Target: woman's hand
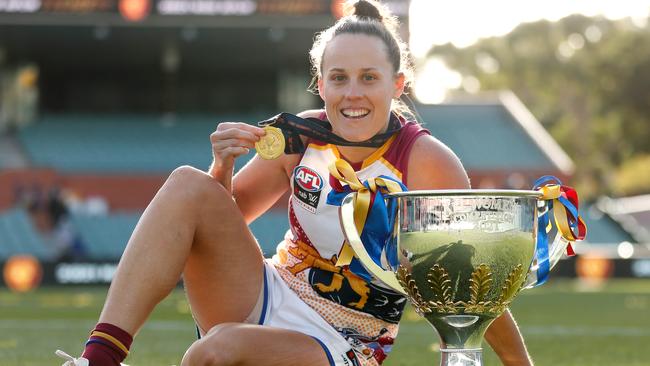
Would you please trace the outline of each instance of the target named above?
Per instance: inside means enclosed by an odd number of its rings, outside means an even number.
[[[248,153],[251,148],[254,148],[254,145],[266,132],[261,128],[244,123],[236,122],[222,122],[217,127],[216,131],[210,135],[210,139],[212,147],[213,162],[209,170],[209,174],[223,185],[228,191],[232,191],[232,177],[235,158]]]

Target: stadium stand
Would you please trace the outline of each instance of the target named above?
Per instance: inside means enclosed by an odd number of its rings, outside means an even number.
[[[0,260],[8,258],[13,255],[24,254],[30,254],[42,260],[50,260],[55,254],[53,250],[47,246],[45,242],[33,225],[26,210],[22,208],[13,208],[0,214]]]
[[[286,212],[268,211],[267,213],[259,218],[250,225],[251,230],[257,239],[266,257],[274,255],[277,244],[284,238],[285,234],[289,227],[288,220]]]
[[[251,123],[268,118],[272,114],[252,113],[247,115],[193,116],[178,116],[173,119],[142,115],[45,115],[39,121],[19,130],[17,137],[33,166],[37,168],[50,168],[62,174],[89,174],[101,177],[121,176],[129,178],[141,174],[164,176],[177,167],[186,164],[203,169],[210,163],[211,157],[208,137],[219,121],[246,121]],[[479,103],[426,106],[416,105],[424,125],[431,130],[432,134],[450,146],[459,156],[470,172],[482,171],[492,175],[517,170],[523,172],[533,167],[532,176],[537,176],[538,171],[562,174],[551,154],[535,142],[533,137],[503,103]],[[72,224],[85,245],[86,257],[91,260],[118,260],[145,206],[129,211],[110,212],[106,215],[87,216],[78,214],[71,215]],[[45,259],[52,254],[29,222],[29,216],[22,210],[11,210],[0,216],[0,239],[4,244],[0,246],[0,258],[22,250],[28,250]],[[272,255],[278,242],[283,238],[288,226],[286,214],[281,209],[285,201],[250,225],[266,256]],[[587,205],[583,209],[590,229],[589,242],[596,245],[635,241],[615,220]],[[252,152],[236,161],[237,170],[253,156]],[[120,190],[120,194],[129,196],[127,192]]]
[[[580,207],[581,215],[588,229],[588,234],[586,239],[586,243],[598,245],[617,244],[624,242],[636,243],[637,241],[628,231],[624,229],[620,223],[613,219],[611,215],[600,210],[596,204],[592,203],[587,203]]]
[[[207,167],[211,161],[209,134],[213,132],[218,121],[246,121],[251,123],[271,116],[260,114],[244,116],[192,117],[160,118],[148,116],[45,116],[37,123],[32,124],[19,131],[18,137],[34,166],[53,168],[62,172],[80,172],[102,174],[121,173],[166,173],[181,165],[189,164],[201,168]]]
[[[0,170],[4,169],[19,168],[23,168],[29,165],[26,160],[23,156],[20,145],[13,136],[8,135],[0,133]]]
[[[186,164],[201,168],[207,167],[211,160],[209,135],[215,129],[216,121],[245,121],[252,122],[268,118],[270,114],[257,113],[249,115],[208,117],[202,116],[186,116],[169,119],[146,116],[115,115],[111,116],[51,115],[18,131],[17,138],[34,168],[52,168],[61,174],[92,174],[96,176],[125,176],[141,174],[165,175],[177,167]],[[70,218],[73,227],[79,235],[84,246],[86,260],[118,260],[121,255],[142,211],[120,211],[102,215],[72,214]],[[0,258],[5,258],[20,251],[31,252],[43,259],[52,258],[53,254],[48,251],[43,237],[33,228],[25,211],[20,209],[11,209],[2,215],[0,234],[3,244],[0,248]],[[250,225],[266,256],[272,255],[278,242],[282,239],[288,226],[286,213],[273,210]],[[235,169],[239,169],[253,156],[253,152],[236,161]],[[16,226],[14,220],[19,220],[22,225]]]
[[[72,224],[79,234],[84,245],[86,259],[93,261],[118,261],[136,225],[141,213],[125,212],[99,216],[83,215],[71,215]],[[26,211],[21,208],[15,208],[6,211],[0,215],[0,262],[16,254],[31,254],[42,260],[51,260],[55,254],[53,250],[48,247],[44,239],[33,226]],[[282,240],[288,227],[286,215],[282,213],[271,211],[251,224],[251,229],[258,240],[263,251],[266,256],[272,255],[278,242]]]
[[[78,231],[85,246],[87,258],[91,260],[119,260],[122,253],[139,218],[142,213],[115,213],[104,216],[73,215],[72,220],[74,226]],[[287,218],[285,214],[271,211],[251,224],[251,229],[258,240],[263,251],[266,256],[272,255],[278,242],[282,240],[288,227]]]
[[[416,109],[420,112],[424,125],[431,130],[432,134],[449,146],[460,158],[467,169],[528,169],[532,167],[550,170],[554,168],[552,162],[541,149],[535,148],[535,144],[527,134],[515,121],[502,104],[450,105],[420,106]]]
[[[73,225],[81,237],[86,254],[87,259],[94,260],[119,260],[131,234],[136,225],[141,213],[115,213],[105,216],[73,215],[71,217]]]

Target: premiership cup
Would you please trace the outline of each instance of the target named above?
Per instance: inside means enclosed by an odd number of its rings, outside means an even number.
[[[436,329],[441,341],[441,365],[468,366],[481,365],[481,344],[485,331],[492,321],[503,313],[520,290],[537,285],[535,253],[538,228],[538,217],[547,209],[539,191],[507,190],[469,190],[411,191],[388,194],[386,198],[389,226],[392,230],[378,263],[370,257],[362,242],[354,221],[354,193],[348,195],[343,201],[340,211],[341,224],[348,242],[363,265],[372,275],[408,298],[417,313],[422,316]],[[562,255],[568,243],[559,234],[549,249],[550,268],[554,266]]]

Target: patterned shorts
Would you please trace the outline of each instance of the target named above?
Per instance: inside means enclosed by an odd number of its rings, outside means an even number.
[[[265,279],[259,319],[249,317],[248,322],[280,328],[298,331],[312,337],[323,347],[331,366],[373,366],[377,365],[374,359],[366,359],[359,357],[348,341],[339,333],[319,314],[302,300],[285,282],[273,264],[268,259],[265,263]]]

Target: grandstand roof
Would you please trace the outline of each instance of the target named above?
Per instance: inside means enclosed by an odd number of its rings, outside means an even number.
[[[587,226],[588,231],[586,241],[591,244],[618,244],[622,242],[628,242],[635,243],[637,241],[628,228],[627,228],[609,214],[601,210],[597,204],[585,204],[580,210],[580,214]]]
[[[620,198],[615,198],[603,197],[597,201],[597,206],[599,210],[608,214],[631,234],[636,241],[650,244],[650,195],[640,195]]]
[[[459,157],[467,170],[508,170],[515,171],[538,170],[548,170],[549,174],[559,172],[569,176],[574,169],[573,162],[542,126],[512,92],[499,92],[461,101],[434,105],[417,105],[417,109],[425,126],[439,139],[450,147]]]

